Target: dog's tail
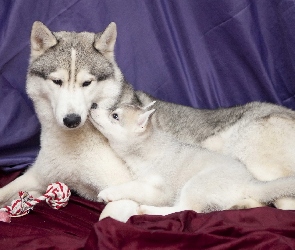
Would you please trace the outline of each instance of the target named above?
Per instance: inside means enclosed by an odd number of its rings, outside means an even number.
[[[295,199],[295,177],[291,176],[293,177],[283,177],[275,180],[269,181],[260,181],[256,180],[250,185],[248,191],[247,189],[248,195],[249,197],[253,198],[253,199],[265,204],[270,204],[277,200],[278,199],[286,197],[294,197]]]

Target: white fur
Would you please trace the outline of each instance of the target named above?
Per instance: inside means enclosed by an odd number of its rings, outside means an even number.
[[[70,73],[71,71],[71,76],[70,78],[71,84],[74,84],[75,80],[76,66],[76,50],[73,48],[72,47],[71,54],[71,67],[70,65],[71,70]]]

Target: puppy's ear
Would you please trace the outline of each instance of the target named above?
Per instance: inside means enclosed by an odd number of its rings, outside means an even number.
[[[101,33],[96,34],[95,36],[94,43],[94,47],[99,51],[106,56],[113,57],[115,44],[117,36],[117,31],[116,24],[113,22],[111,22],[105,30]]]
[[[151,107],[157,102],[155,101],[152,102],[147,105],[147,106],[141,108],[144,110],[146,110]]]
[[[37,21],[33,23],[31,34],[31,55],[34,59],[35,58],[41,55],[48,49],[53,46],[57,44],[57,40],[55,36],[53,34],[42,22]]]
[[[146,129],[149,122],[150,118],[155,111],[155,109],[154,109],[147,111],[142,114],[141,114],[138,116],[136,132],[144,132]]]

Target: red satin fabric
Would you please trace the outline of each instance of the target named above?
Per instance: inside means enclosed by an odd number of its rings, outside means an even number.
[[[136,216],[130,219],[127,224],[117,222],[109,218],[103,220],[95,225],[86,244],[87,249],[124,249],[128,250],[143,249],[165,249],[169,250],[184,249],[210,249],[214,250],[227,249],[231,249],[235,250],[240,249],[295,249],[295,211],[283,211],[268,207],[237,211],[230,211],[216,212],[208,214],[200,214],[190,211],[172,214],[164,217],[160,216]]]
[[[169,250],[184,249],[210,249],[214,250],[227,249],[267,249],[295,249],[295,211],[284,211],[269,207],[244,210],[216,212],[201,215],[191,211],[186,211],[165,216],[134,216],[126,224],[107,218],[98,223],[98,219],[104,205],[100,203],[88,201],[72,194],[69,204],[65,208],[58,210],[52,209],[44,202],[37,205],[28,215],[18,218],[12,218],[12,223],[0,223],[0,249],[19,249],[23,250],[46,249],[68,249],[72,250],[79,249],[105,249],[109,250],[118,249],[134,250],[141,249],[165,249]],[[0,186],[2,186],[15,178],[19,173],[0,175]]]

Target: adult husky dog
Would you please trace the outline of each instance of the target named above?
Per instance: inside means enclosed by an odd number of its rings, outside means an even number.
[[[109,185],[121,183],[130,179],[129,173],[123,162],[113,153],[104,137],[93,126],[87,119],[89,109],[94,101],[98,99],[108,102],[117,99],[118,90],[111,87],[122,79],[120,73],[115,71],[115,64],[108,49],[113,46],[114,41],[109,39],[109,31],[104,34],[84,33],[79,34],[66,32],[53,33],[40,22],[35,22],[32,27],[31,38],[31,55],[27,78],[27,93],[34,103],[35,109],[41,124],[41,149],[35,163],[21,176],[6,186],[0,189],[0,205],[8,204],[20,190],[26,190],[34,195],[38,196],[44,192],[50,183],[60,181],[65,183],[80,195],[88,199],[96,200],[98,192]],[[110,26],[109,30],[114,29]]]
[[[96,200],[98,192],[108,186],[124,182],[131,179],[128,169],[120,159],[111,150],[106,139],[93,126],[87,119],[87,114],[94,102],[102,107],[112,109],[120,103],[129,103],[135,105],[146,105],[155,99],[141,92],[134,92],[133,88],[126,82],[114,59],[114,49],[116,38],[116,25],[112,22],[104,32],[96,34],[85,32],[80,33],[68,32],[52,32],[40,22],[35,22],[32,28],[31,39],[31,57],[27,77],[27,92],[33,102],[41,124],[41,149],[35,163],[28,170],[25,174],[6,186],[0,189],[0,204],[9,203],[20,189],[39,194],[44,192],[48,184],[57,181],[65,182],[68,186],[82,196],[88,199]],[[295,147],[295,112],[276,105],[260,103],[251,103],[244,106],[225,109],[211,110],[200,110],[164,102],[158,100],[154,107],[159,114],[158,123],[159,127],[183,141],[189,143],[195,143],[211,150],[230,155],[241,160],[258,180],[272,180],[280,177],[293,175],[295,170],[295,155],[292,151]],[[295,202],[290,198],[284,198],[277,201],[275,205],[279,208],[286,209],[295,209]]]

